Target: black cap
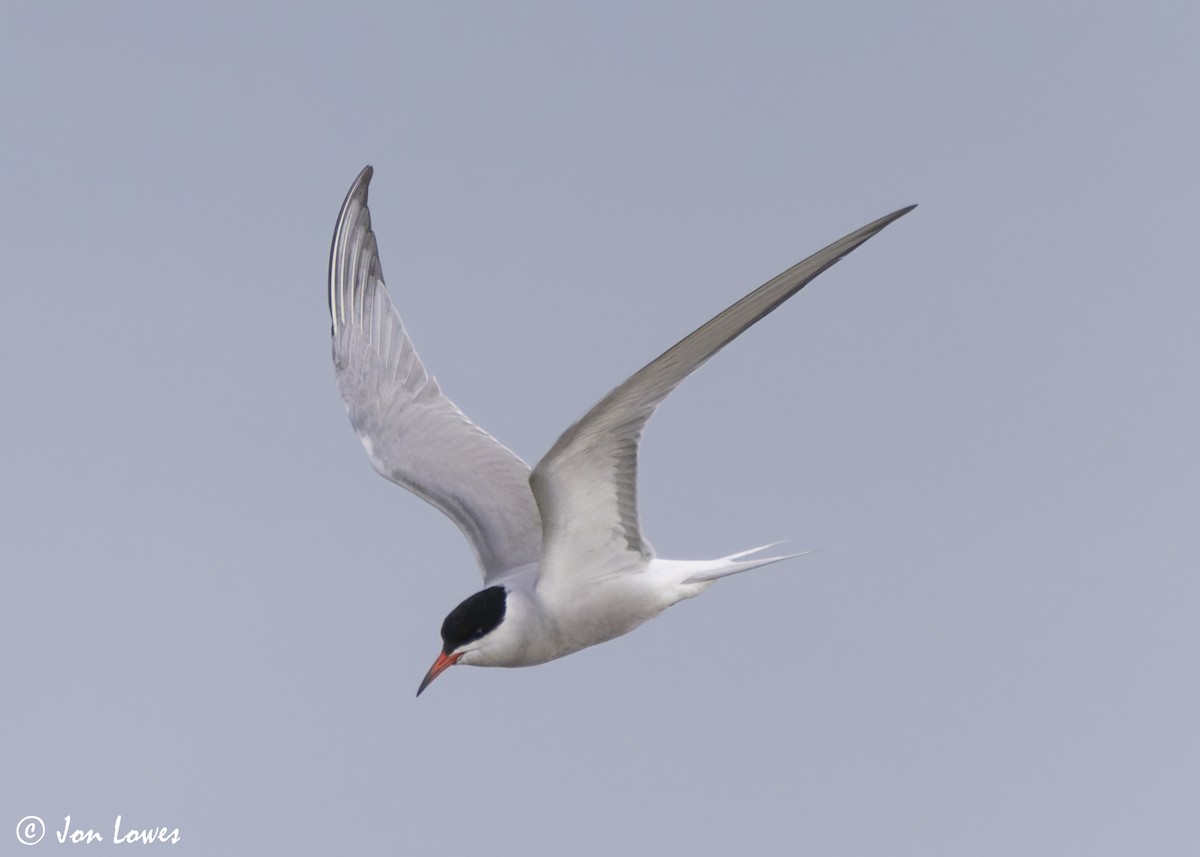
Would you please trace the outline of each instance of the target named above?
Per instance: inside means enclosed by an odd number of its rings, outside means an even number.
[[[474,594],[458,605],[444,620],[441,630],[441,636],[443,640],[443,652],[448,655],[456,649],[464,644],[483,637],[500,625],[506,613],[506,589],[502,586],[493,586]]]

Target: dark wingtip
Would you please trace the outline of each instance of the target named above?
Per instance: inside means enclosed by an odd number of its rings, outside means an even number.
[[[344,219],[351,202],[357,198],[364,206],[367,201],[367,191],[373,175],[373,169],[372,165],[367,165],[360,172],[347,192],[339,212],[338,221],[339,226]],[[337,237],[335,228],[335,242]]]
[[[330,286],[327,298],[327,304],[332,317],[334,310],[334,302],[335,274],[334,267],[339,244],[339,240],[343,240],[343,227],[346,222],[347,214],[353,202],[357,200],[365,209],[367,202],[367,190],[373,174],[373,169],[372,165],[367,165],[360,172],[352,184],[346,195],[340,208],[331,243],[329,269],[329,280]],[[366,229],[370,227],[369,214],[365,217]],[[331,333],[336,335],[336,321],[331,328]]]
[[[373,176],[373,165],[366,165],[360,172],[352,185],[347,197],[347,199],[358,197],[365,203],[368,189],[371,180]]]
[[[842,254],[843,256],[879,232],[887,226],[915,209],[918,205],[914,204],[897,210],[878,219],[842,239],[844,242],[848,239],[853,242],[849,249]]]
[[[880,228],[889,224],[911,212],[917,207],[917,204],[912,204],[897,210],[875,222],[880,224]]]

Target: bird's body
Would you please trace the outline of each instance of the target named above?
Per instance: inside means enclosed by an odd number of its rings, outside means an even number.
[[[634,569],[596,584],[584,598],[558,600],[540,596],[536,586],[536,566],[504,580],[507,604],[505,620],[479,647],[465,654],[459,663],[486,666],[529,666],[547,662],[627,633],[677,601],[695,592],[664,579],[661,560],[651,560],[643,570]]]
[[[784,556],[750,557],[762,548],[715,560],[687,561],[658,559],[641,531],[636,502],[636,456],[642,428],[660,402],[705,360],[849,252],[910,209],[902,209],[843,238],[750,293],[619,385],[563,434],[534,470],[473,423],[445,396],[418,357],[385,288],[367,204],[371,167],[365,168],[351,188],[339,214],[331,250],[329,299],[335,369],[349,417],[375,469],[443,510],[469,538],[483,572],[485,588],[460,604],[442,623],[443,650],[417,693],[451,664],[513,667],[540,664],[625,634],[679,601],[697,595],[722,577],[788,558]]]
[[[677,602],[700,594],[719,577],[789,558],[782,556],[740,563],[731,559],[711,561],[679,561],[655,557],[631,563],[627,568],[615,567],[605,578],[592,581],[583,593],[557,595],[537,589],[537,566],[525,567],[501,582],[507,591],[507,620],[478,648],[466,653],[459,662],[468,665],[495,666],[528,666],[544,663],[628,633]]]

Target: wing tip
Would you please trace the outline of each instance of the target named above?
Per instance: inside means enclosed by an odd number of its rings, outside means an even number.
[[[347,193],[339,212],[335,232],[340,229],[345,220],[352,201],[357,201],[365,207],[367,202],[368,188],[373,176],[373,165],[367,165],[360,172],[355,179]]]
[[[369,185],[373,177],[373,166],[368,163],[359,173],[352,184],[343,204],[343,214],[350,201],[355,199],[366,206]]]
[[[918,204],[912,204],[901,208],[881,218],[870,226],[877,226],[877,229],[881,229],[911,212],[918,207]]]
[[[373,176],[373,166],[368,163],[360,172],[356,178],[353,187],[355,188],[362,187],[364,194]]]
[[[912,204],[899,209],[876,220],[835,242],[814,256],[841,245],[845,248],[834,261],[836,262],[865,242],[879,233],[890,224],[914,210],[918,204]],[[810,257],[799,264],[803,265],[814,257]]]
[[[339,210],[330,250],[328,306],[332,321],[331,334],[336,337],[340,322],[345,323],[344,308],[338,299],[336,267],[340,245],[344,238],[347,219],[353,204],[357,203],[365,211],[367,207],[368,188],[373,176],[373,166],[368,164],[359,173],[352,184]],[[369,218],[365,221],[369,229]]]

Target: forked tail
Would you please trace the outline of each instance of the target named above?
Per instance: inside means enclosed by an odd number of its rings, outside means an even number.
[[[716,560],[688,563],[695,571],[681,582],[688,584],[710,583],[718,579],[788,559],[810,554],[814,551],[807,551],[786,555],[764,557],[746,560],[740,559],[781,544],[776,542],[733,554]]]

